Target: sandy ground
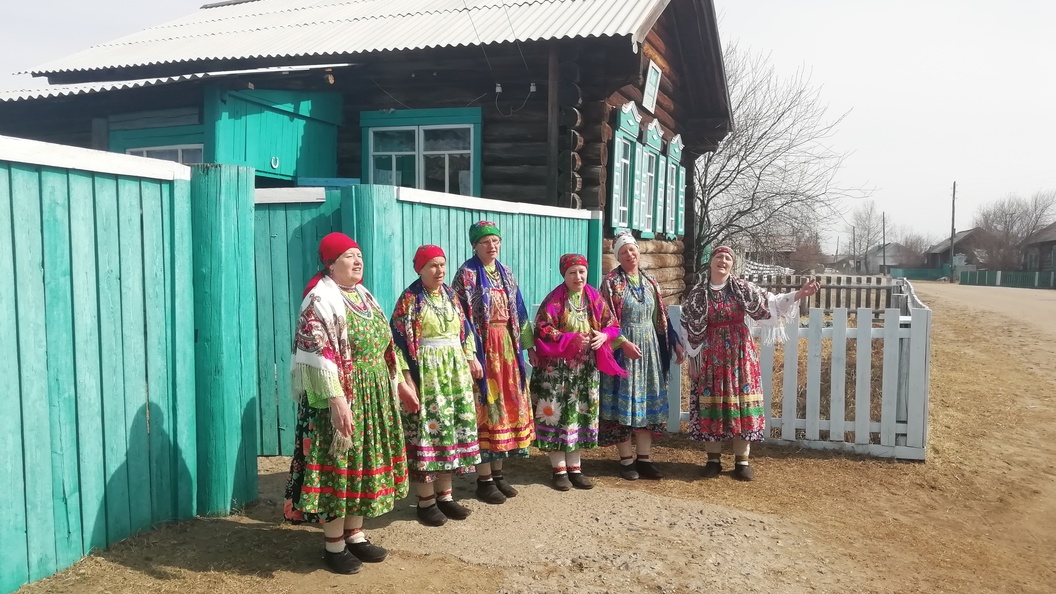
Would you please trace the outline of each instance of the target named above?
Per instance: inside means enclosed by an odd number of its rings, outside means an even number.
[[[260,468],[261,501],[237,516],[196,520],[163,527],[92,556],[59,575],[23,588],[24,593],[81,592],[321,592],[540,593],[573,589],[578,592],[1056,592],[1056,388],[1056,292],[919,283],[918,292],[934,311],[933,354],[928,463],[909,463],[765,446],[753,451],[758,481],[742,485],[725,476],[708,482],[698,479],[703,452],[681,436],[666,440],[653,454],[669,479],[628,483],[615,478],[612,449],[593,452],[584,467],[599,479],[594,491],[559,494],[545,486],[549,471],[542,455],[509,464],[508,475],[523,493],[501,506],[487,506],[470,498],[470,480],[456,480],[456,492],[475,513],[467,520],[436,529],[416,524],[410,498],[385,517],[367,523],[370,538],[392,550],[391,558],[354,576],[334,576],[319,568],[321,539],[318,529],[278,524],[287,460],[263,459]]]

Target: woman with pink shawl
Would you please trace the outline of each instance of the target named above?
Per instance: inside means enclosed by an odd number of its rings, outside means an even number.
[[[560,261],[560,270],[565,280],[544,299],[537,313],[534,333],[535,351],[530,387],[535,406],[536,448],[548,452],[553,470],[553,487],[559,491],[567,491],[572,488],[591,489],[594,483],[582,473],[580,450],[598,448],[599,400],[600,373],[624,377],[628,374],[617,364],[612,352],[611,341],[619,335],[619,324],[596,289],[586,284],[587,260],[580,254],[565,254]]]

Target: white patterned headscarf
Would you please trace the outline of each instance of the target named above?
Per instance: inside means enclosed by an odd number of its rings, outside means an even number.
[[[616,235],[613,244],[613,254],[618,257],[621,249],[627,245],[633,245],[637,248],[638,243],[630,231],[622,231]]]

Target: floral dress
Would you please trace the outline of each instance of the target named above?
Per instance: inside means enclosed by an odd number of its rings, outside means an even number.
[[[647,429],[658,435],[664,432],[668,415],[667,374],[663,367],[657,331],[657,317],[662,314],[659,307],[660,301],[651,282],[642,282],[641,278],[630,277],[623,294],[620,321],[621,336],[614,345],[619,345],[628,340],[638,346],[642,353],[642,358],[631,360],[617,353],[617,359],[630,374],[627,378],[603,375],[601,379],[600,405],[601,445],[609,445],[625,441],[633,429]]]
[[[482,267],[487,278],[487,287],[472,265],[472,259],[456,272],[453,288],[466,310],[472,331],[480,342],[483,354],[486,394],[480,394],[480,382],[477,383],[477,411],[478,433],[481,461],[486,463],[509,457],[527,458],[535,435],[530,397],[524,383],[518,353],[524,339],[531,337],[531,326],[526,319],[511,318],[511,312],[518,310],[510,300],[521,301],[519,291],[508,268],[499,269],[500,263]],[[487,291],[487,299],[483,298],[483,291]]]
[[[598,448],[598,419],[600,375],[593,352],[589,348],[573,359],[540,357],[539,368],[532,373],[530,387],[535,404],[536,447],[545,451],[569,451]],[[559,326],[562,332],[590,334],[591,328],[582,292],[569,295]],[[607,344],[601,348],[612,348]]]
[[[393,347],[392,335],[384,314],[372,298],[366,304],[357,291],[344,293],[350,304],[346,316],[350,356],[346,366],[349,371],[344,392],[352,397],[352,447],[344,454],[330,454],[333,431],[328,399],[332,396],[307,387],[300,397],[295,432],[295,448],[287,487],[284,515],[290,521],[327,522],[346,516],[377,517],[393,509],[396,500],[404,498],[408,494],[407,471],[402,425],[386,355],[391,356]],[[313,329],[312,308],[308,307],[302,313],[298,325],[298,340],[311,340]]]
[[[700,377],[692,381],[690,397],[690,438],[699,441],[721,441],[737,437],[749,441],[762,441],[764,436],[764,401],[760,377],[760,362],[757,348],[745,323],[745,311],[727,286],[721,289],[704,288],[708,293],[706,340],[701,352],[702,372]]]
[[[393,316],[393,323],[399,328],[398,320],[411,318],[407,312],[417,310],[417,355],[416,360],[419,376],[418,387],[420,410],[414,413],[403,411],[402,417],[411,481],[431,483],[439,472],[469,473],[480,462],[474,384],[467,361],[468,357],[475,357],[474,342],[470,335],[464,343],[460,339],[463,320],[458,307],[445,291],[432,293],[425,291],[421,308],[415,307],[416,295],[405,293]],[[408,368],[406,351],[400,350],[402,368]]]

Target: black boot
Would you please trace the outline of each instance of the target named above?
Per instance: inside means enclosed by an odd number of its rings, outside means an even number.
[[[436,507],[448,518],[455,520],[465,520],[473,511],[452,500],[439,500],[434,507]]]
[[[503,474],[493,472],[493,480],[500,492],[508,498],[516,497],[518,495],[518,491],[505,479]]]
[[[565,492],[570,490],[573,486],[566,471],[561,473],[554,473],[552,479],[552,485],[555,490]]]
[[[594,488],[594,484],[589,477],[584,476],[582,472],[568,472],[568,480],[576,489],[587,490]]]
[[[325,551],[324,558],[324,563],[329,570],[335,573],[348,575],[358,573],[363,563],[346,549],[336,553]]]
[[[484,481],[477,479],[476,494],[477,498],[486,503],[493,504],[501,504],[505,502],[507,498],[498,488],[494,480]]]
[[[638,458],[635,463],[636,470],[642,479],[657,480],[664,478],[664,474],[659,470],[655,466],[649,459]]]
[[[706,463],[704,466],[702,474],[703,478],[708,479],[718,477],[722,470],[721,458],[716,454],[713,458],[710,454]]]
[[[388,551],[384,548],[378,545],[374,545],[368,540],[364,540],[363,542],[355,543],[346,542],[346,550],[353,555],[360,561],[368,563],[378,563],[384,560],[387,556]]]
[[[754,472],[751,467],[747,462],[737,462],[731,475],[731,477],[737,480],[748,482],[754,480]]]
[[[447,516],[439,509],[437,504],[433,504],[425,507],[419,505],[417,509],[416,515],[419,522],[426,526],[437,527],[441,526],[447,522]]]

